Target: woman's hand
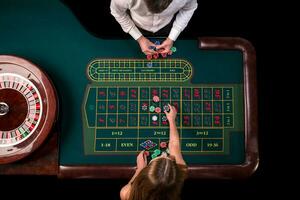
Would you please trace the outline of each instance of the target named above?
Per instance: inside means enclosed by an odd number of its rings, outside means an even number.
[[[169,123],[174,122],[175,122],[176,117],[177,113],[177,111],[175,107],[170,105],[169,103],[168,105],[170,110],[168,111],[170,112],[164,111],[164,114],[165,112],[167,118],[169,122]]]
[[[160,53],[172,54],[172,51],[170,50],[173,46],[174,41],[168,38],[160,45],[158,45],[157,44],[156,49],[160,50],[161,49]]]
[[[155,46],[155,44],[154,44],[149,40],[143,36],[142,36],[136,40],[138,41],[138,42],[143,53],[147,55],[152,55],[156,53],[153,49],[149,49],[150,46]]]
[[[145,151],[144,150],[142,151],[138,154],[136,162],[137,162],[137,170],[141,170],[147,166],[147,158],[145,154],[144,153]]]

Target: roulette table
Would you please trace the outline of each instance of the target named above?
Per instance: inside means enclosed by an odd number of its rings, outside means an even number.
[[[179,133],[183,156],[189,167],[189,178],[237,178],[250,176],[257,168],[259,159],[257,140],[256,56],[254,47],[246,39],[231,37],[205,37],[190,39],[180,39],[174,43],[177,49],[173,55],[163,58],[148,60],[139,51],[139,47],[133,39],[106,39],[96,38],[86,31],[69,9],[59,1],[44,2],[31,0],[24,3],[3,0],[0,4],[1,9],[0,16],[0,26],[5,27],[0,34],[0,174],[30,174],[55,175],[61,178],[130,178],[134,173],[137,154],[142,150],[148,150],[151,154],[158,149],[162,142],[168,142],[168,124],[164,112],[168,104],[174,105],[178,112],[176,120]]]

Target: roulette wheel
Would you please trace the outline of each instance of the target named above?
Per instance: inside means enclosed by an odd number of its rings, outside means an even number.
[[[43,144],[50,132],[56,120],[58,103],[54,86],[48,76],[36,65],[25,59],[19,57],[7,55],[0,55],[0,164],[10,163],[19,160],[28,156],[40,146]]]

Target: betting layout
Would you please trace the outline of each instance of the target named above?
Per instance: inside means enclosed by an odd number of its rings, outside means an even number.
[[[190,83],[192,75],[192,66],[188,61],[181,59],[160,59],[156,60],[122,59],[98,59],[93,61],[88,65],[87,72],[88,77],[92,82],[87,88],[83,106],[84,144],[86,154],[122,154],[135,153],[141,150],[155,150],[160,144],[168,141],[169,130],[168,123],[164,111],[168,109],[168,104],[174,105],[178,112],[176,122],[181,137],[182,153],[197,154],[203,154],[208,153],[223,154],[227,152],[224,130],[234,127],[234,85],[199,85]]]

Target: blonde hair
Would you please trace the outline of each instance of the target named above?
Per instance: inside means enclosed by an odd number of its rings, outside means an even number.
[[[180,200],[180,195],[182,186],[184,181],[186,177],[187,170],[186,166],[181,165],[177,165],[175,161],[167,158],[162,158],[157,159],[153,160],[148,166],[143,169],[135,179],[132,184],[129,199],[130,200]]]

